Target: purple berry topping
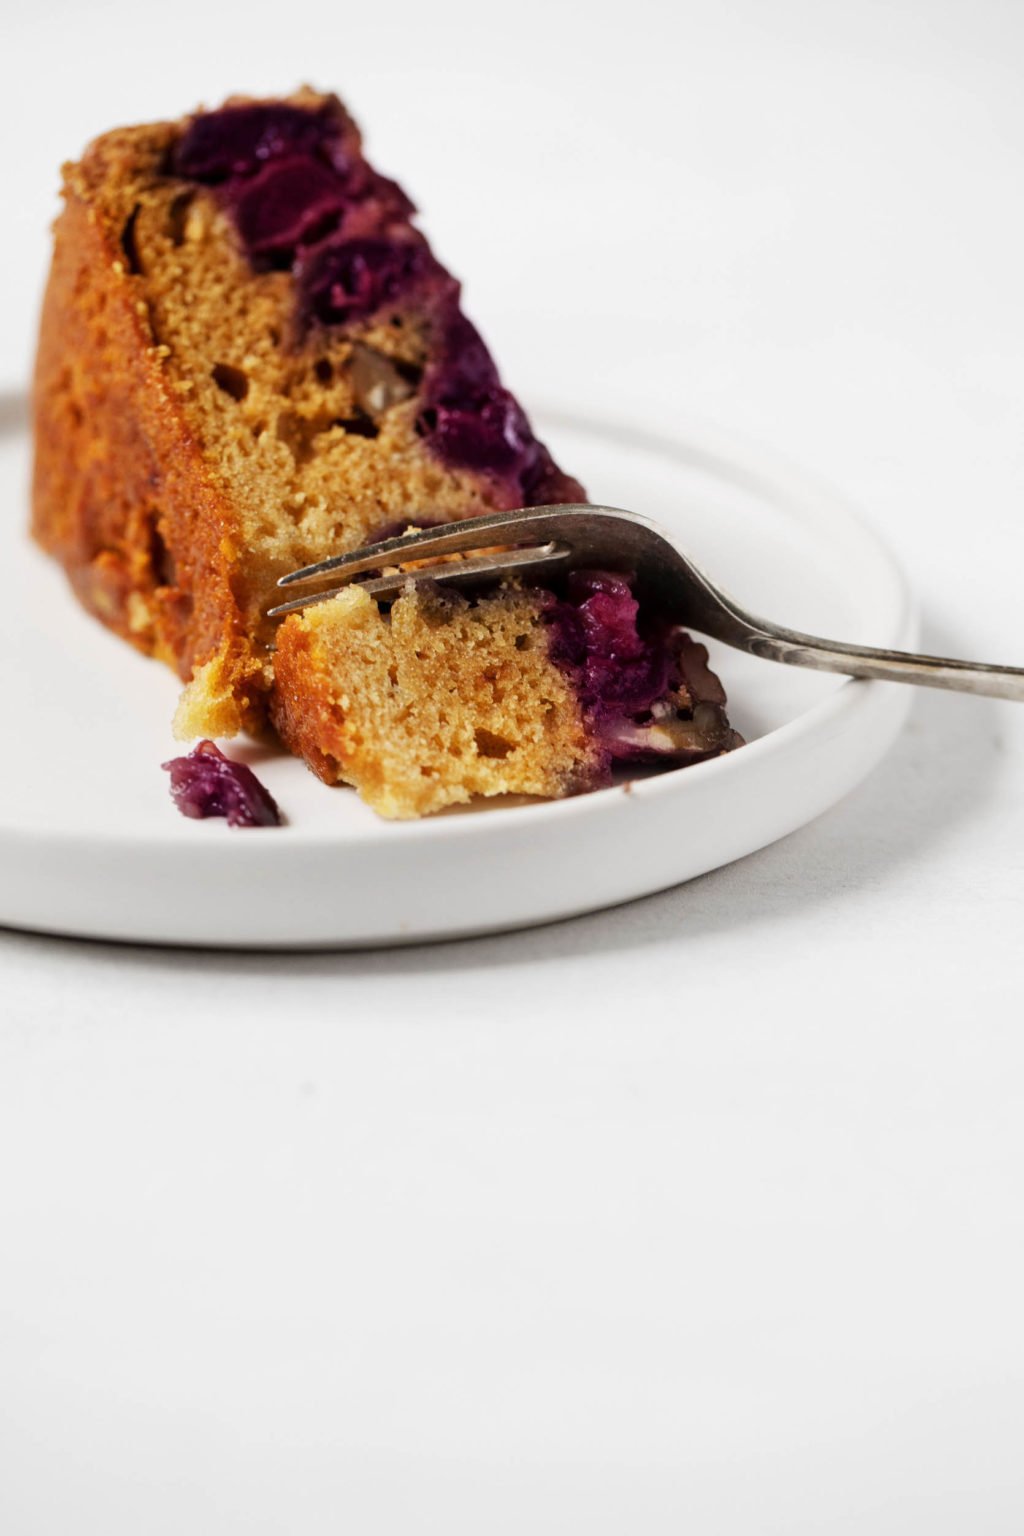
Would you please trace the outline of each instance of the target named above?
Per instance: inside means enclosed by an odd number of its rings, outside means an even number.
[[[583,499],[582,487],[557,472],[548,453],[534,436],[530,424],[514,396],[501,385],[499,374],[485,343],[469,320],[454,305],[445,329],[441,356],[430,371],[418,427],[436,453],[450,463],[493,473],[510,481],[510,500],[522,505],[540,505],[548,495],[554,500]]]
[[[234,214],[238,230],[251,257],[280,255],[293,260],[296,247],[328,232],[339,224],[346,208],[342,184],[335,171],[308,157],[291,157],[272,161],[256,175],[241,184],[234,196]]]
[[[602,571],[575,571],[569,576],[566,600],[558,604],[547,617],[552,630],[551,649],[552,658],[576,670],[578,691],[585,710],[592,716],[645,712],[666,690],[669,673],[668,651],[658,638],[644,640],[637,629],[638,604],[625,577]]]
[[[229,760],[211,740],[201,740],[188,756],[180,756],[161,765],[170,775],[170,792],[180,812],[189,818],[226,817],[230,826],[277,826],[282,820],[276,803],[248,766]]]
[[[301,261],[296,273],[303,295],[307,314],[325,323],[363,318],[400,298],[412,287],[431,277],[439,279],[445,276],[423,243],[411,240],[397,241],[365,237],[332,241],[318,247]]]
[[[515,471],[532,444],[532,433],[522,409],[508,391],[501,389],[491,394],[458,397],[454,400],[440,400],[422,413],[420,420],[430,438],[432,449],[453,464],[504,475]]]
[[[553,598],[545,616],[549,629],[549,655],[574,684],[588,725],[604,749],[608,762],[671,759],[678,762],[693,761],[740,744],[740,739],[729,727],[724,712],[725,696],[718,678],[707,668],[707,652],[676,625],[641,625],[639,607],[627,576],[606,571],[578,570],[569,575],[564,598]]]
[[[323,148],[326,141],[337,139],[339,132],[327,114],[275,103],[229,107],[194,118],[176,148],[172,162],[176,175],[207,183],[215,183],[231,177],[249,175],[271,160],[281,156],[312,155]]]
[[[436,397],[456,402],[501,389],[498,370],[486,345],[476,328],[457,307],[453,307],[445,326],[442,358],[437,367],[434,389]]]
[[[588,499],[580,482],[565,475],[556,465],[545,445],[535,440],[534,445],[535,452],[531,455],[520,476],[522,504],[528,508],[574,501],[582,503]]]

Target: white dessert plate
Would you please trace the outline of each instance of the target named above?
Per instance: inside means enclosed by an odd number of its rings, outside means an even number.
[[[0,924],[116,940],[184,945],[303,948],[399,944],[525,927],[627,901],[700,875],[779,839],[833,805],[870,771],[899,732],[911,691],[877,682],[847,681],[760,661],[712,645],[712,660],[728,687],[732,720],[750,744],[722,758],[557,803],[490,804],[416,823],[386,824],[347,790],[326,788],[298,761],[251,744],[224,744],[255,767],[288,818],[282,829],[230,829],[222,820],[188,821],[173,807],[161,761],[180,752],[168,729],[179,686],[170,672],[114,638],[77,606],[60,571],[26,537],[30,447],[22,400],[0,401],[0,482],[4,600],[0,613],[0,669],[7,727],[0,806]],[[915,640],[915,618],[901,574],[877,537],[831,493],[763,454],[696,428],[660,438],[627,427],[540,412],[542,433],[598,500],[652,515],[745,606],[796,628],[863,643],[905,647]]]

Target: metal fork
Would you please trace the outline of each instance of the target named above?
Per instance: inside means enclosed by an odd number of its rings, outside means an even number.
[[[636,595],[689,627],[720,642],[762,658],[857,677],[910,683],[1024,701],[1024,669],[842,643],[797,632],[751,614],[713,584],[655,522],[631,512],[588,503],[539,507],[477,517],[386,540],[309,565],[280,578],[278,587],[293,587],[332,577],[332,585],[268,609],[275,617],[334,597],[355,578],[379,569],[456,553],[470,558],[391,572],[360,583],[375,600],[396,598],[409,581],[433,580],[447,586],[477,585],[517,572],[539,577],[576,566],[633,572]]]

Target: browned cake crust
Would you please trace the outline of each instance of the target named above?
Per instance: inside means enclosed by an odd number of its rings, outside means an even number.
[[[197,663],[220,657],[225,670],[227,695],[238,699],[237,719],[225,721],[234,730],[256,713],[244,681],[259,672],[231,586],[239,524],[231,499],[204,458],[202,447],[186,418],[166,356],[156,337],[139,278],[129,272],[117,222],[95,205],[95,185],[116,173],[117,152],[110,167],[99,145],[81,167],[66,168],[65,208],[56,225],[52,266],[42,314],[34,391],[35,445],[32,531],[39,542],[63,564],[79,598],[94,615],[135,645],[167,662],[186,680]],[[166,138],[167,130],[138,131],[138,151]],[[123,151],[134,161],[134,144]]]
[[[143,277],[136,270],[124,237],[141,168],[159,165],[176,130],[169,124],[112,133],[92,145],[80,165],[65,166],[64,209],[55,226],[53,260],[41,318],[34,391],[35,451],[32,530],[39,543],[62,562],[82,603],[123,638],[174,667],[184,680],[204,663],[217,673],[205,724],[212,735],[263,725],[265,680],[232,585],[242,532],[235,506],[182,402],[189,382],[156,331]]]

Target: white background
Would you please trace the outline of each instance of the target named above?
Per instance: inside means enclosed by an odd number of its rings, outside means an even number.
[[[1024,1196],[1024,990],[1020,963],[1024,850],[1024,710],[926,694],[891,758],[840,808],[787,842],[691,885],[614,912],[525,935],[388,954],[294,957],[161,953],[3,934],[0,943],[0,1524],[5,1536],[513,1532],[1018,1533],[1024,1526]],[[749,434],[837,484],[883,530],[913,576],[931,647],[1021,663],[1024,473],[1024,8],[1015,0],[754,0],[598,5],[405,3],[50,4],[6,17],[0,89],[6,179],[0,378],[14,388],[28,369],[59,164],[105,127],[307,80],[341,90],[365,125],[373,158],[405,181],[519,392],[663,423],[673,410]],[[35,750],[7,722],[6,751]]]

